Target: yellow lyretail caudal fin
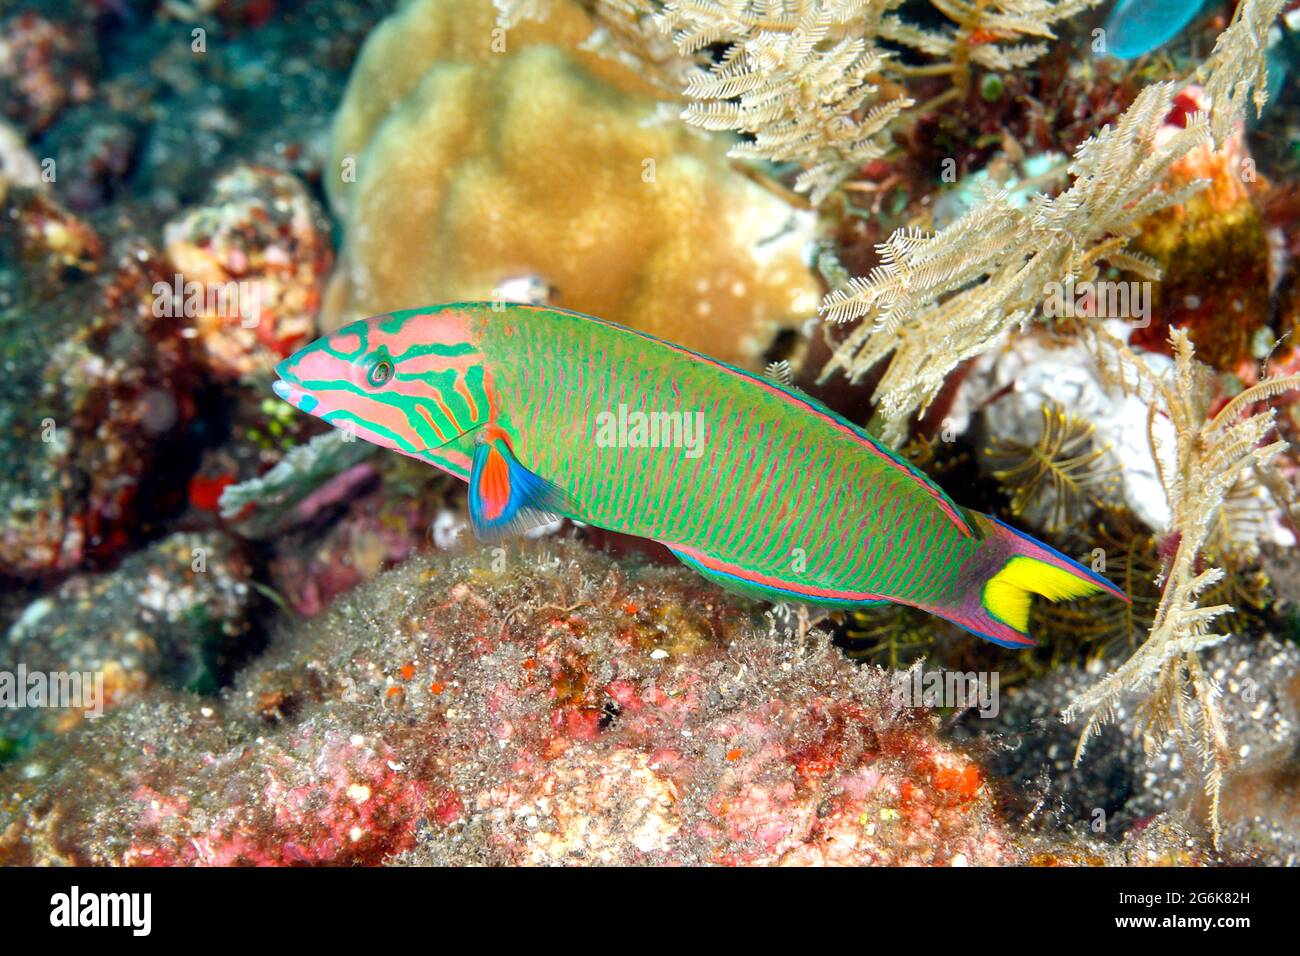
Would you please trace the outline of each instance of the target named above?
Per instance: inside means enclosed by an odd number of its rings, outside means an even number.
[[[1031,594],[1038,594],[1054,601],[1067,600],[1085,596],[1103,590],[1102,584],[1040,559],[1023,555],[1013,557],[984,585],[983,604],[989,614],[999,621],[1023,633],[1027,631],[1031,599]]]
[[[1006,647],[1025,648],[1035,643],[1027,632],[1032,594],[1038,594],[1054,601],[1072,599],[1104,591],[1126,601],[1130,600],[1123,592],[1105,578],[1045,544],[991,516],[970,512],[979,528],[990,553],[981,557],[977,574],[989,576],[948,603],[928,609],[988,640]]]

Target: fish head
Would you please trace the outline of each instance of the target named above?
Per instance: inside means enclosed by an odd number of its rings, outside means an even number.
[[[272,385],[276,395],[297,408],[368,441],[413,456],[449,443],[491,419],[494,403],[490,380],[476,342],[471,313],[452,307],[386,313],[355,321],[310,343],[276,366],[277,381]]]

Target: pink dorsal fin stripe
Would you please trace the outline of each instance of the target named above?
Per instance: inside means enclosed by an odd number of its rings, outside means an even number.
[[[943,491],[908,465],[888,453],[868,437],[808,399],[782,388],[767,380],[720,361],[644,332],[578,312],[532,305],[520,305],[516,307],[532,311],[561,313],[622,330],[663,345],[681,354],[719,369],[729,374],[747,381],[773,394],[802,406],[822,421],[857,443],[886,464],[919,484],[965,537],[974,537],[974,530]]]

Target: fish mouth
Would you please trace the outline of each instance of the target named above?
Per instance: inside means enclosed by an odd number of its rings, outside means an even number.
[[[296,405],[295,398],[301,393],[293,385],[282,379],[276,379],[272,384],[272,390],[277,396],[286,401]]]
[[[314,398],[299,386],[283,379],[277,379],[272,384],[272,390],[280,398],[294,407],[310,413],[316,402]]]

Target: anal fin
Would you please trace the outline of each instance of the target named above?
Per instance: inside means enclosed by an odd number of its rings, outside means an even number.
[[[888,603],[888,598],[849,592],[835,592],[821,588],[810,589],[791,582],[766,581],[760,576],[706,557],[694,549],[661,541],[682,563],[726,591],[753,599],[770,602],[793,602],[840,608],[853,608]]]

